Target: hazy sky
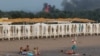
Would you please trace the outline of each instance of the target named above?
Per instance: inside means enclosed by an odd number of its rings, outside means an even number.
[[[51,5],[55,5],[57,7],[55,8],[60,8],[61,9],[62,8],[61,5],[62,0],[0,0],[0,10],[6,11],[17,10],[31,11],[35,11],[34,12],[42,10],[43,6],[43,2],[44,4],[45,2],[51,4]]]

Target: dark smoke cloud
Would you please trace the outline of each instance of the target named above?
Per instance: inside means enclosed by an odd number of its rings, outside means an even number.
[[[62,5],[64,10],[91,10],[95,9],[100,8],[100,0],[63,0]]]

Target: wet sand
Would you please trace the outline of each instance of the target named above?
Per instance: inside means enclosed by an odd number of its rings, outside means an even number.
[[[0,41],[0,56],[4,56],[8,54],[11,54],[13,56],[21,56],[19,55],[18,54],[19,49],[21,46],[25,47],[27,45],[31,46],[30,47],[30,49],[32,52],[34,47],[39,47],[41,54],[40,56],[71,56],[60,52],[60,50],[64,50],[64,51],[72,49],[71,48],[72,44],[71,40],[75,37],[64,37],[66,38],[62,38],[52,39],[54,38],[48,39],[35,39],[27,40],[29,39],[25,40],[20,40],[6,41]],[[99,44],[100,40],[100,36],[78,36],[77,39],[77,46],[76,53],[78,53],[81,55],[79,56],[84,56],[83,54],[85,54],[85,56],[95,56],[100,56],[100,42]]]

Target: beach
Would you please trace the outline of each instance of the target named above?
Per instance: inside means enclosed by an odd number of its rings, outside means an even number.
[[[40,56],[72,56],[67,54],[61,53],[61,49],[62,50],[66,51],[71,49],[71,46],[74,44],[70,41],[75,37],[63,37],[65,38],[60,38],[52,39],[54,38],[40,39],[33,39],[19,40],[14,40],[8,41],[6,40],[0,41],[0,56],[6,56],[8,53],[8,55],[11,54],[10,56],[22,56],[18,54],[20,46],[21,47],[26,47],[24,46],[29,45],[31,51],[33,51],[34,46],[35,47],[39,47],[40,53],[41,53]],[[85,56],[83,55],[88,56],[100,56],[100,52],[99,54],[100,50],[100,42],[99,44],[100,40],[100,36],[77,36],[77,50],[76,48],[75,52],[80,55],[77,56]]]

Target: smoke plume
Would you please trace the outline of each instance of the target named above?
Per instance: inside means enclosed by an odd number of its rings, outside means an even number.
[[[62,5],[64,10],[73,10],[71,11],[76,10],[91,10],[95,9],[100,8],[100,0],[63,0]]]

